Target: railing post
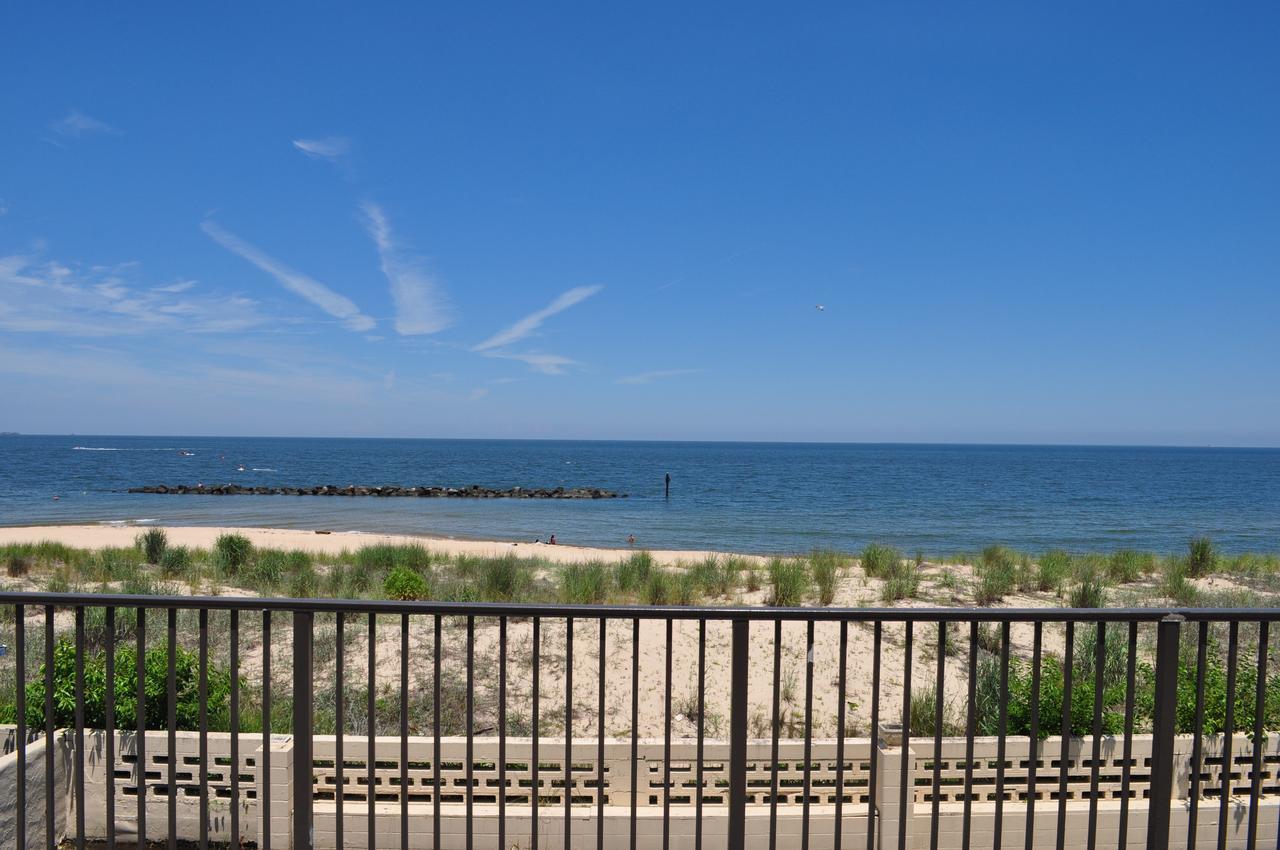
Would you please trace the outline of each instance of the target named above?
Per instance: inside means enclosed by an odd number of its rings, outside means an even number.
[[[313,797],[313,615],[311,611],[294,611],[293,616],[293,746],[293,826],[292,830],[293,850],[312,850],[314,843]]]
[[[1173,747],[1177,706],[1177,692],[1180,624],[1186,619],[1180,615],[1169,615],[1159,622],[1157,635],[1151,776],[1146,847],[1150,850],[1162,850],[1168,846],[1174,766]]]
[[[732,621],[732,652],[731,675],[729,800],[727,850],[745,850],[746,772],[748,723],[747,719],[748,701],[749,620],[737,619]]]

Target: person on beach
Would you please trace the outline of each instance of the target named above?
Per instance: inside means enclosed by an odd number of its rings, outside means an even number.
[[[627,542],[630,547],[634,547],[636,543],[636,539],[634,534],[629,534],[627,538]]]
[[[556,535],[552,534],[549,538],[548,543],[550,545],[556,545]]]

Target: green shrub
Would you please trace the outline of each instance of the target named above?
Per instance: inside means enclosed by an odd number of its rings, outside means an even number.
[[[674,575],[672,585],[673,594],[672,601],[675,605],[690,606],[695,604],[702,598],[702,587],[695,575],[687,572]]]
[[[390,571],[384,580],[384,594],[389,599],[403,601],[413,601],[427,599],[430,594],[430,588],[426,579],[419,573],[405,566],[397,566]]]
[[[1098,580],[1092,577],[1086,577],[1070,591],[1069,608],[1100,608],[1105,607],[1106,592],[1103,584]]]
[[[167,678],[168,651],[166,646],[157,646],[146,652],[144,659],[145,727],[154,731],[167,728],[168,700]],[[53,672],[53,710],[55,727],[74,728],[76,696],[74,641],[62,639],[55,645]],[[179,646],[175,648],[176,713],[178,730],[199,729],[199,659],[197,654]],[[104,653],[86,653],[83,697],[86,727],[102,729],[105,725],[105,698],[107,685]],[[117,718],[136,718],[136,649],[131,645],[118,646],[115,656],[115,713]],[[211,729],[223,731],[228,727],[230,675],[213,663],[208,665],[206,705]],[[26,688],[26,722],[33,728],[44,727],[44,665]]]
[[[227,575],[234,576],[249,562],[253,554],[253,546],[249,539],[242,535],[234,534],[223,534],[216,539],[214,549],[218,565]]]
[[[762,585],[761,578],[761,570],[755,566],[748,566],[745,570],[745,589],[749,592],[753,593],[759,591]]]
[[[316,597],[320,584],[320,578],[309,560],[304,568],[297,569],[289,574],[288,588],[287,592],[289,597],[297,599]]]
[[[1068,552],[1061,550],[1052,550],[1041,555],[1038,567],[1038,574],[1036,590],[1044,592],[1060,593],[1072,569],[1072,559]]]
[[[186,575],[191,569],[193,565],[193,559],[190,551],[185,545],[165,548],[158,562],[163,575],[170,577],[176,577]]]
[[[561,600],[568,604],[599,604],[607,601],[609,590],[609,574],[605,565],[597,561],[569,564],[562,567],[560,573]]]
[[[1194,578],[1203,576],[1214,571],[1217,563],[1217,556],[1212,542],[1210,538],[1202,536],[1189,540],[1187,564],[1190,576]]]
[[[138,535],[134,543],[144,554],[146,563],[153,565],[160,565],[168,544],[166,532],[159,528],[151,528]]]
[[[625,594],[640,592],[646,586],[654,567],[652,557],[648,551],[640,551],[632,554],[629,558],[618,565],[614,575],[619,591]]]
[[[989,605],[1002,599],[1014,590],[1017,584],[1018,576],[1017,555],[1003,546],[990,546],[983,550],[977,569],[978,581],[975,591],[975,602],[979,605]]]
[[[1139,580],[1144,574],[1154,571],[1156,562],[1153,554],[1130,549],[1120,549],[1112,554],[1108,559],[1106,567],[1106,575],[1111,581],[1119,583],[1129,583]]]
[[[833,602],[840,573],[846,559],[837,552],[829,550],[814,550],[811,554],[809,560],[814,582],[817,589],[820,605],[829,605]]]
[[[403,568],[423,573],[428,571],[435,559],[430,551],[418,544],[402,545],[377,544],[362,547],[354,554],[355,565],[363,569],[381,572],[389,572],[397,568]]]
[[[883,602],[891,604],[902,599],[914,598],[918,594],[921,577],[920,571],[913,562],[908,562],[900,559],[895,561],[889,569],[883,576],[884,582],[881,588],[881,598]]]
[[[1165,560],[1162,584],[1162,591],[1164,595],[1174,601],[1176,605],[1184,607],[1197,607],[1201,600],[1201,594],[1199,590],[1190,579],[1190,566],[1187,558],[1174,556]]]
[[[873,543],[869,545],[864,549],[860,560],[863,571],[869,577],[886,577],[902,560],[902,555],[897,549]]]
[[[927,737],[934,736],[937,725],[938,694],[935,688],[930,687],[918,691],[913,689],[910,700],[909,723],[909,731],[912,736]],[[952,713],[944,701],[943,712],[942,735],[947,736],[959,733],[959,724],[954,722]]]
[[[670,604],[675,594],[671,575],[662,569],[653,569],[648,574],[643,587],[643,597],[646,604],[658,606]]]
[[[31,570],[34,560],[33,558],[15,553],[9,553],[5,559],[7,576],[15,578],[26,576]]]
[[[112,547],[105,547],[97,552],[95,560],[91,568],[94,574],[102,581],[117,581],[122,580],[136,573],[139,567],[138,563],[139,555],[138,549],[134,548]],[[64,568],[69,572],[71,568]]]
[[[698,594],[713,597],[727,597],[737,584],[737,572],[740,567],[739,559],[729,557],[721,558],[711,555],[688,568],[686,574],[693,590]]]
[[[520,599],[529,591],[533,581],[532,573],[528,566],[512,553],[501,557],[486,559],[479,567],[476,579],[480,595],[487,601],[515,601]]]
[[[778,607],[796,607],[802,605],[805,591],[808,585],[808,575],[807,566],[803,561],[789,559],[773,558],[769,564],[769,573],[771,594],[767,604]]]

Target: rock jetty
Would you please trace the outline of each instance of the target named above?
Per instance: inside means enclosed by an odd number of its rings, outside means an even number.
[[[224,496],[235,495],[378,497],[457,498],[492,499],[499,498],[522,499],[601,499],[626,498],[626,494],[595,488],[576,487],[495,489],[473,485],[463,488],[428,486],[413,487],[389,486],[347,486],[323,485],[311,487],[288,487],[244,486],[230,483],[218,485],[157,485],[128,488],[129,493]]]

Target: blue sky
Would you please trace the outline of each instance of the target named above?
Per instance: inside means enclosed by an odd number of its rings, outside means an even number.
[[[1275,5],[886,4],[783,7],[649,3],[629,10],[586,4],[341,7],[324,4],[227,4],[202,12],[168,6],[10,5],[0,67],[0,429],[29,432],[1024,442],[1280,445],[1280,56]]]

